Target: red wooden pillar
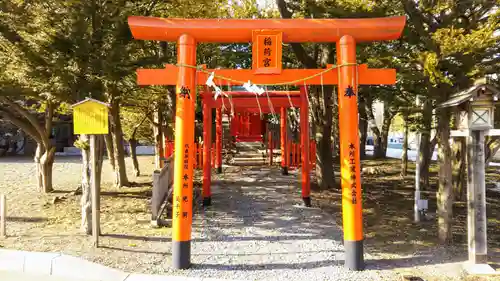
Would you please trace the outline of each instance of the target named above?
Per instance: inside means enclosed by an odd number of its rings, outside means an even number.
[[[175,146],[173,196],[172,235],[172,265],[174,269],[186,269],[190,267],[192,219],[193,175],[193,153],[195,148],[194,143],[194,118],[196,95],[196,69],[181,66],[179,68],[176,92],[176,104],[175,139],[174,144]],[[178,41],[178,62],[182,65],[196,65],[196,43],[194,38],[188,35],[182,35]]]
[[[280,117],[281,120],[280,125],[280,134],[281,144],[280,142],[281,150],[281,160],[282,174],[284,175],[288,175],[288,163],[287,158],[288,160],[287,154],[288,152],[286,148],[287,134],[287,109],[284,107],[281,108]]]
[[[300,124],[301,128],[300,132],[301,136],[301,141],[302,179],[302,198],[305,206],[311,207],[310,189],[309,152],[309,119],[308,121],[309,111],[307,97],[307,90],[305,87],[301,87],[301,101]]]
[[[363,231],[361,194],[359,141],[358,124],[358,91],[357,87],[356,42],[352,36],[344,35],[337,43],[337,65],[339,65],[339,81],[338,86],[340,147],[341,169],[342,203],[343,228],[344,232],[345,262],[345,267],[352,270],[364,270],[363,243]]]
[[[314,139],[311,144],[311,170],[316,164],[316,142]]]
[[[216,110],[216,162],[215,160],[216,173],[218,174],[222,173],[222,109],[218,108]]]
[[[215,167],[215,161],[216,157],[215,150],[216,150],[215,148],[215,144],[213,143],[211,143],[211,168]]]
[[[212,109],[209,103],[210,99],[210,95],[206,95],[209,93],[206,89],[205,95],[206,94],[203,98],[203,185],[202,189],[203,201],[203,206],[211,206],[211,155],[212,135],[211,137],[212,129]]]
[[[164,141],[164,157],[165,159],[169,157],[170,156],[169,153],[168,149],[169,147],[169,141],[167,136],[165,136]]]

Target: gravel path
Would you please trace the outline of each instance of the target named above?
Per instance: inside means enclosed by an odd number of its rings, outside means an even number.
[[[298,174],[295,172],[288,176],[282,176],[277,169],[270,170],[266,166],[257,168],[241,170],[237,168],[223,176],[221,180],[214,181],[213,192],[213,206],[208,209],[195,221],[194,229],[192,262],[196,265],[184,275],[249,280],[391,280],[398,278],[395,273],[370,270],[359,272],[350,272],[344,269],[343,260],[342,231],[335,223],[332,217],[317,208],[300,208],[300,187],[297,182]]]

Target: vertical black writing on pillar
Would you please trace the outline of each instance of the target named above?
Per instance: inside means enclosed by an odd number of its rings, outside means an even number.
[[[355,158],[356,152],[354,143],[350,143],[349,146],[349,177],[351,181],[351,198],[352,204],[357,204],[357,193],[356,189],[357,181],[358,180],[356,176],[356,165]]]
[[[264,57],[263,61],[264,65],[264,67],[270,67],[271,65],[271,60],[270,58],[272,54],[272,50],[270,46],[272,46],[272,38],[270,37],[265,37],[264,40],[264,45],[265,47],[263,51]]]
[[[189,144],[185,144],[183,156],[183,165],[184,170],[183,183],[183,189],[188,189],[189,185],[188,183],[189,181],[189,175],[188,171],[189,165],[188,166],[189,160],[189,154],[190,156],[189,149]],[[188,203],[189,201],[188,197],[184,194],[182,197],[182,202],[184,203]],[[185,209],[182,213],[182,218],[184,219],[188,217],[188,213]],[[180,205],[181,199],[179,195],[177,199],[176,197],[176,201],[178,199]]]

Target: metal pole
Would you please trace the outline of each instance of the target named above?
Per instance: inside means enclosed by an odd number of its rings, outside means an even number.
[[[414,212],[414,221],[416,222],[420,222],[421,218],[420,217],[420,213],[418,204],[420,199],[420,148],[421,134],[417,132],[416,139],[416,143],[417,151],[416,160],[415,181]]]

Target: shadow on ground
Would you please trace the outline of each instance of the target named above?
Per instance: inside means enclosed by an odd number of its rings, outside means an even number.
[[[465,202],[455,202],[454,206],[453,243],[451,247],[440,246],[437,239],[436,197],[437,175],[435,166],[431,169],[430,188],[422,192],[422,197],[429,200],[429,219],[418,224],[413,221],[414,187],[414,165],[410,163],[407,177],[401,178],[399,169],[401,160],[393,159],[385,160],[363,160],[362,167],[376,167],[381,171],[373,175],[363,175],[363,207],[365,242],[365,248],[369,253],[399,256],[412,255],[416,256],[408,259],[393,258],[386,260],[370,261],[370,264],[376,263],[376,268],[399,268],[401,264],[413,266],[432,264],[441,253],[453,257],[447,262],[461,262],[467,260],[467,211]],[[489,259],[494,267],[500,262],[500,197],[498,193],[488,192],[487,199]],[[341,194],[339,190],[316,190],[313,194],[314,201],[331,214],[339,214],[335,216],[338,225],[342,225],[341,208]],[[490,169],[487,177],[492,178],[500,174],[498,170]]]
[[[207,236],[193,238],[194,243],[200,242],[221,241],[228,243],[263,241],[273,242],[288,241],[334,240],[342,244],[342,233],[339,227],[342,223],[341,212],[341,194],[337,191],[316,191],[313,195],[313,208],[303,208],[299,183],[300,169],[287,176],[281,175],[277,167],[258,166],[244,169],[238,178],[231,178],[231,174],[240,172],[238,167],[227,168],[225,175],[221,175],[219,180],[214,181],[213,206],[206,209],[205,216],[213,215],[220,218],[212,222],[210,218],[202,224],[195,222],[193,227],[201,231],[206,228]],[[438,247],[435,237],[435,224],[434,220],[417,225],[412,222],[413,211],[413,189],[410,180],[403,181],[399,177],[399,172],[386,170],[382,177],[375,175],[365,177],[363,186],[365,191],[364,198],[365,248],[368,253],[374,255],[366,261],[368,270],[382,270],[466,261],[466,253],[462,250],[452,250]],[[215,264],[207,263],[199,264],[194,268],[226,270],[251,270],[280,269],[285,267],[286,263],[263,263],[257,265],[233,264]],[[329,253],[337,252],[335,259],[291,264],[297,268],[317,268],[343,265],[343,250],[335,251]],[[244,229],[254,227],[256,233],[277,232],[277,235],[260,235],[228,234],[223,227]],[[324,217],[318,207],[327,212],[331,216]],[[447,255],[435,255],[440,251],[445,251]],[[395,163],[387,163],[387,167],[394,167]],[[459,242],[462,234],[456,236]],[[380,162],[370,164],[380,166]],[[388,254],[392,257],[380,258]],[[240,206],[243,202],[249,206]],[[436,206],[431,203],[431,210]],[[218,225],[212,228],[211,223]]]

